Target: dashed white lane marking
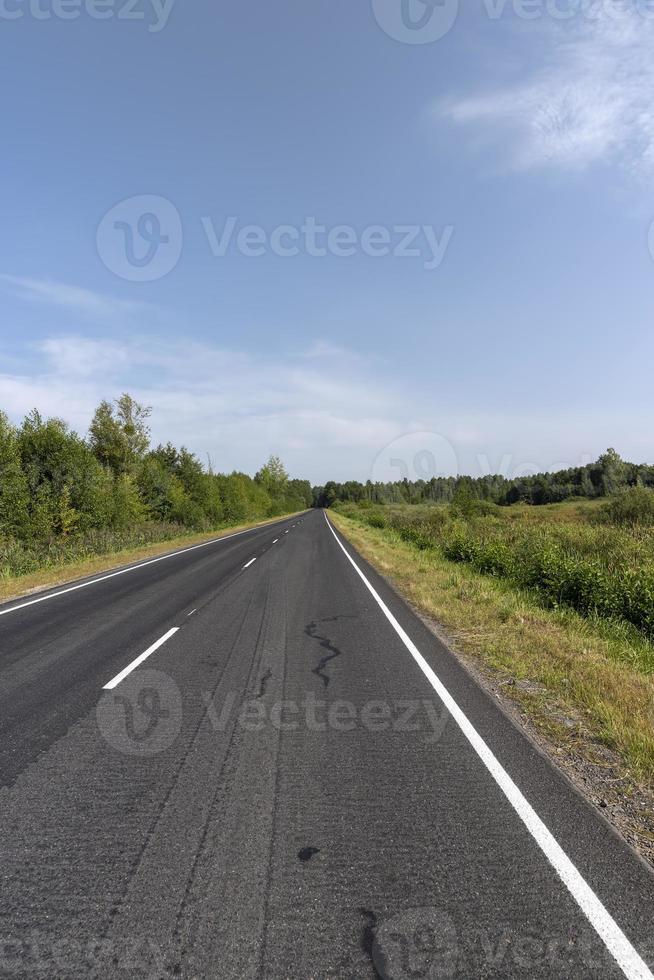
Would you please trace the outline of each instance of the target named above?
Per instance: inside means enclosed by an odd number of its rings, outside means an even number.
[[[145,567],[198,549],[207,547],[253,531],[260,530],[266,525],[249,528],[182,549],[127,567],[94,579],[71,586],[53,593],[24,602],[6,609],[0,609],[0,617],[21,609],[106,581],[113,578]]]
[[[430,683],[458,726],[562,881],[625,975],[630,980],[654,980],[651,971],[524,796],[432,669],[338,538],[325,513],[325,520],[336,541],[391,625]]]
[[[274,539],[272,543],[274,544],[278,542],[279,539]]]
[[[252,565],[257,559],[258,558],[254,557],[243,566],[243,569],[246,569]]]
[[[135,669],[160,647],[172,636],[178,631],[178,627],[172,628],[138,657],[133,661],[109,682],[104,686],[103,690],[112,690],[117,686]]]
[[[195,607],[194,609],[190,611],[187,615],[187,618],[193,615],[197,610]]]

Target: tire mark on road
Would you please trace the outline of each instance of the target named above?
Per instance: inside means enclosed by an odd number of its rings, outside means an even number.
[[[267,690],[268,682],[272,677],[272,672],[273,671],[269,670],[261,677],[260,682],[259,691],[257,697],[259,700],[265,696]]]
[[[364,908],[359,908],[358,911],[365,921],[362,927],[360,943],[362,951],[364,952],[369,960],[373,970],[374,977],[378,980],[384,980],[376,967],[373,956],[373,949],[375,938],[376,930],[378,926],[378,918],[375,912]]]
[[[177,763],[165,793],[157,805],[155,812],[145,833],[142,844],[126,876],[122,892],[113,903],[108,912],[108,920],[101,936],[102,939],[110,938],[114,923],[122,913],[125,908],[131,887],[145,861],[148,850],[155,837],[159,825],[173,797],[189,759],[201,739],[201,735],[209,717],[209,706],[213,701],[231,664],[246,622],[254,604],[255,596],[253,591],[246,606],[223,666],[206,703],[189,735],[187,743]],[[187,881],[176,917],[176,926],[172,937],[175,942],[178,938],[178,924],[187,899],[189,883],[193,876],[198,855],[196,854]],[[222,762],[221,773],[227,758],[236,726],[236,719],[231,725],[231,733]],[[245,691],[255,665],[251,664]],[[206,831],[206,825],[200,838],[200,846]]]

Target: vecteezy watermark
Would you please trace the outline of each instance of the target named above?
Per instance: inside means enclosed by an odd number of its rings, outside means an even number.
[[[135,282],[149,282],[163,278],[175,268],[181,256],[183,244],[183,233],[182,222],[177,208],[166,198],[150,195],[143,195],[126,199],[112,207],[103,218],[97,229],[96,242],[98,254],[107,268],[121,278]]]
[[[590,22],[610,19],[616,21],[630,17],[652,18],[654,14],[654,3],[650,0],[482,0],[484,9],[489,19],[498,20],[510,12],[520,20],[534,21],[548,18],[555,21],[566,22],[576,19],[583,19]]]
[[[107,976],[128,978],[132,980],[155,980],[167,974],[163,950],[149,937],[134,938],[124,937],[114,939],[89,937],[83,939],[72,936],[45,934],[34,929],[23,935],[15,935],[5,938],[0,934],[0,977],[20,977],[37,976],[54,977],[77,976],[100,977]]]
[[[516,458],[512,453],[506,453],[498,457],[499,461],[496,466],[486,453],[477,453],[475,457],[478,470],[471,475],[484,477],[501,476],[508,480],[518,480],[546,473],[551,474],[573,469],[586,467],[595,460],[591,453],[581,453],[576,460],[551,460],[547,462],[534,459],[524,459]]]
[[[375,913],[367,913],[372,919],[371,957],[377,974],[383,980],[448,980],[455,977],[508,976],[520,975],[557,977],[583,975],[604,976],[610,968],[611,957],[598,936],[590,929],[579,929],[573,922],[564,934],[514,929],[500,923],[495,926],[457,922],[449,911],[435,906],[404,911],[378,921]],[[652,944],[648,943],[642,951],[649,963],[652,958]]]
[[[322,700],[309,691],[302,700],[279,700],[269,704],[260,698],[243,701],[232,692],[222,702],[207,692],[203,697],[209,719],[215,731],[223,732],[235,722],[237,727],[248,732],[261,732],[267,729],[287,733],[306,731],[317,733],[332,732],[351,732],[358,729],[377,734],[385,732],[397,734],[424,735],[426,743],[433,744],[441,739],[449,720],[449,713],[439,701],[427,699],[369,700],[361,704],[341,699],[332,701]]]
[[[345,733],[360,730],[373,734],[388,733],[422,738],[425,744],[435,744],[442,738],[450,719],[449,711],[436,699],[372,699],[359,703],[341,699],[335,700],[320,699],[311,691],[299,700],[265,700],[262,695],[244,700],[241,693],[230,692],[222,699],[205,690],[200,696],[203,713],[213,733],[224,733],[236,729],[253,733],[269,731],[288,733],[303,732],[323,733],[328,732]],[[107,743],[118,752],[131,756],[149,757],[171,748],[180,733],[182,721],[182,698],[177,684],[165,673],[151,668],[133,672],[115,690],[105,691],[96,709],[96,718],[100,733]]]
[[[151,756],[170,748],[180,732],[182,719],[182,701],[180,691],[173,679],[163,672],[152,669],[142,669],[130,674],[117,688],[104,692],[96,710],[96,718],[100,732],[107,743],[123,754],[134,756]]]
[[[384,980],[445,980],[456,976],[459,951],[457,931],[452,917],[443,910],[436,908],[422,908],[406,911],[385,920],[375,927],[372,949],[372,959],[377,975]]]
[[[533,21],[548,19],[560,22],[568,22],[577,18],[591,22],[601,20],[616,20],[637,17],[654,19],[654,0],[479,0],[479,11],[491,21],[497,21],[511,14],[520,20]],[[374,17],[384,32],[393,39],[406,44],[430,44],[448,35],[456,23],[460,11],[459,0],[371,0]]]
[[[372,8],[376,21],[385,33],[393,39],[408,44],[428,44],[439,40],[449,33],[457,19],[459,11],[459,0],[372,0]]]
[[[450,441],[442,435],[431,431],[419,431],[405,434],[397,438],[385,446],[375,457],[370,470],[370,480],[374,483],[394,483],[406,480],[413,482],[421,480],[428,481],[433,478],[456,476],[458,472],[458,461],[456,453]]]
[[[452,224],[439,231],[433,225],[370,225],[359,231],[350,225],[342,224],[329,227],[321,223],[313,216],[306,217],[301,225],[282,224],[268,231],[260,225],[252,224],[239,226],[238,217],[229,216],[219,232],[211,218],[202,217],[202,224],[213,255],[221,258],[234,250],[247,257],[261,257],[268,253],[284,258],[292,258],[303,254],[315,258],[327,257],[348,258],[360,253],[372,258],[417,258],[423,260],[423,267],[429,271],[437,270],[443,261],[454,232]]]
[[[310,215],[299,225],[283,224],[267,229],[260,225],[241,223],[237,217],[229,216],[220,223],[204,215],[199,221],[201,232],[214,258],[221,259],[232,253],[248,258],[259,258],[268,254],[284,259],[305,255],[314,258],[332,257],[345,260],[359,254],[372,258],[418,259],[426,271],[435,271],[443,262],[454,233],[454,226],[446,225],[440,229],[432,225],[370,225],[360,230],[345,224],[328,226]],[[104,215],[97,229],[96,244],[99,256],[108,269],[121,278],[135,282],[150,282],[164,277],[175,268],[181,257],[184,237],[180,213],[173,203],[165,198],[152,195],[144,195],[126,199],[115,205]]]
[[[94,20],[105,20],[114,19],[120,21],[141,22],[147,25],[147,30],[151,33],[159,33],[165,28],[171,15],[175,0],[0,0],[0,20],[16,21],[26,18],[38,21],[49,21],[53,19],[67,21],[73,21],[85,16]]]
[[[459,459],[451,440],[441,434],[431,431],[408,432],[393,440],[377,453],[370,468],[369,480],[379,488],[386,487],[388,502],[395,501],[393,484],[427,482],[434,479],[460,476]],[[467,462],[466,474],[475,479],[480,478],[501,477],[508,481],[524,479],[546,473],[554,473],[585,467],[593,461],[594,457],[587,453],[580,454],[575,460],[540,460],[517,457],[511,453],[500,454],[492,459],[485,453],[471,454]],[[654,258],[654,223],[651,232]]]

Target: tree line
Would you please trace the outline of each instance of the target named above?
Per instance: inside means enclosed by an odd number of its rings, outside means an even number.
[[[349,481],[342,483],[332,481],[313,488],[314,506],[329,507],[338,502],[383,504],[392,503],[450,503],[466,498],[487,501],[503,506],[519,503],[538,505],[561,502],[571,498],[596,498],[610,496],[627,487],[654,487],[654,465],[635,464],[624,461],[615,450],[610,448],[596,462],[551,473],[543,473],[511,479],[497,474],[475,478],[469,476],[447,477],[435,477],[429,480],[403,481],[385,483]]]
[[[201,531],[304,509],[312,505],[313,497],[309,481],[290,479],[280,459],[273,455],[254,477],[236,471],[228,475],[214,472],[212,466],[205,467],[191,451],[168,444],[151,448],[149,422],[151,409],[140,404],[126,393],[113,402],[103,401],[95,411],[87,437],[81,437],[59,418],[43,418],[37,410],[31,412],[18,427],[11,424],[6,414],[0,411],[0,539],[29,543],[79,536],[102,529],[122,530],[147,524],[165,524]]]
[[[149,422],[152,410],[125,393],[113,402],[102,401],[94,413],[87,436],[81,437],[59,418],[44,418],[34,409],[18,427],[11,424],[6,414],[0,411],[0,539],[30,543],[73,537],[103,529],[120,530],[158,524],[201,531],[312,507],[329,507],[338,502],[381,504],[392,503],[451,503],[465,498],[507,505],[520,502],[536,505],[559,502],[572,498],[608,497],[627,487],[654,487],[654,466],[625,462],[614,449],[608,449],[596,462],[579,467],[511,479],[498,475],[480,477],[460,476],[383,483],[368,481],[329,482],[312,488],[307,480],[290,479],[279,457],[272,456],[253,478],[245,473],[217,474],[210,463],[206,468],[192,452],[169,443],[151,448]]]

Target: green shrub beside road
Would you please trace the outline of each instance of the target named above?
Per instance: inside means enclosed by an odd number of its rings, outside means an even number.
[[[508,509],[494,507],[490,513],[486,504],[478,510],[451,506],[391,506],[362,509],[352,505],[340,505],[341,512],[373,527],[390,529],[419,549],[438,549],[441,555],[450,561],[467,564],[478,572],[507,580],[514,585],[537,593],[541,602],[550,607],[567,606],[585,615],[626,621],[648,638],[654,640],[654,528],[648,518],[651,507],[654,514],[654,490],[634,488],[603,504],[601,509],[587,512],[578,508],[576,520],[557,521],[551,510],[538,521],[523,511],[518,517]]]

